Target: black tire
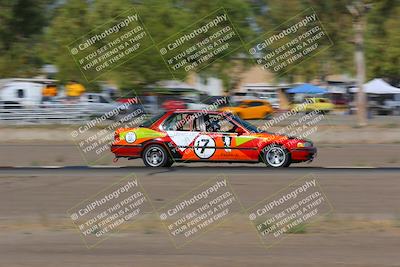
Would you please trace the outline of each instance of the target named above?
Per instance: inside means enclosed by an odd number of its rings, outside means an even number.
[[[269,120],[272,119],[272,113],[266,113],[264,117],[265,120]]]
[[[261,157],[262,161],[269,167],[276,168],[280,168],[289,167],[291,163],[291,158],[290,154],[283,146],[277,145],[271,145],[266,148],[262,151]]]
[[[173,165],[174,161],[169,157],[168,162],[166,163],[164,167],[171,167]]]
[[[155,144],[154,144],[147,146],[142,155],[142,157],[143,161],[146,166],[151,167],[168,167],[172,165],[172,161],[169,157],[169,155],[167,151],[163,146]]]

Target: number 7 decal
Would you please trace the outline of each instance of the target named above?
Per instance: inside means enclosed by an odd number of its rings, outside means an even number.
[[[215,153],[216,149],[215,145],[217,144],[215,142],[210,136],[206,135],[200,135],[195,139],[194,144],[195,144],[194,151],[197,156],[202,159],[207,159],[211,157]]]

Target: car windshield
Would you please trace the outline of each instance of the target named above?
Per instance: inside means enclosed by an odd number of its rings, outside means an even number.
[[[238,104],[238,106],[247,107],[249,103],[250,102],[244,101],[240,101]]]
[[[141,127],[148,128],[163,116],[166,113],[160,113],[156,115],[147,120],[138,126]]]
[[[240,117],[233,115],[232,118],[241,125],[247,130],[253,133],[260,133],[265,132],[267,131],[263,131],[257,127],[246,121],[241,119]]]

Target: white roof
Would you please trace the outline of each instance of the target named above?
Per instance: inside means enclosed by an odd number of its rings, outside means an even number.
[[[176,89],[194,89],[194,87],[186,83],[180,81],[174,80],[163,80],[158,83],[158,85],[162,86],[163,88]]]
[[[364,92],[370,94],[400,94],[400,88],[394,87],[384,81],[384,80],[377,78],[368,82],[363,85]],[[351,90],[350,91],[356,93],[354,92],[358,92],[358,88],[354,87],[349,89]]]

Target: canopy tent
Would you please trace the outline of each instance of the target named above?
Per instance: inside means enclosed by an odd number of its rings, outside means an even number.
[[[376,78],[364,84],[363,87],[364,92],[368,94],[400,94],[400,88],[397,88],[387,83],[383,80],[378,78]],[[354,87],[350,88],[350,92],[354,93],[358,92],[358,88]]]
[[[315,86],[311,84],[303,84],[298,86],[297,86],[286,91],[288,93],[307,94],[321,94],[328,93],[328,91],[326,89]]]

